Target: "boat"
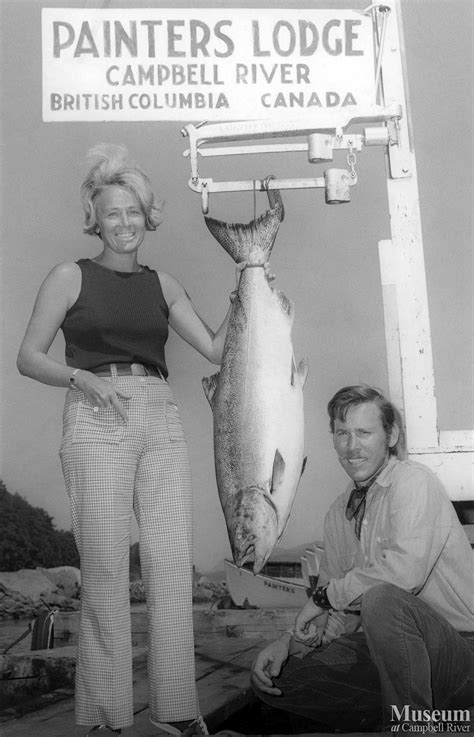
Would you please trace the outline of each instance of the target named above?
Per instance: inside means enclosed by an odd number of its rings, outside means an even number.
[[[308,600],[307,587],[308,583],[303,576],[302,558],[309,549],[321,550],[320,545],[314,546],[307,544],[294,549],[277,551],[272,555],[259,574],[254,574],[252,568],[254,563],[248,562],[240,568],[228,559],[224,560],[227,584],[230,595],[235,605],[263,608],[302,608]]]

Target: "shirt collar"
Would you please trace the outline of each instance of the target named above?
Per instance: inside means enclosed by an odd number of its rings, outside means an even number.
[[[380,473],[380,474],[373,483],[370,487],[369,491],[375,490],[378,487],[387,487],[391,485],[392,481],[392,476],[395,465],[399,462],[396,456],[390,455],[387,464]],[[347,487],[346,492],[349,493],[354,487],[354,482],[351,480]]]
[[[387,487],[391,485],[393,472],[395,466],[398,462],[397,456],[390,456],[387,464],[378,477],[375,482],[373,486]]]

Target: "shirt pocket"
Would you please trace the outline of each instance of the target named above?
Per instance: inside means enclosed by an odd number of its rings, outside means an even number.
[[[101,407],[95,412],[91,403],[84,401],[80,401],[77,405],[71,441],[74,444],[98,443],[109,444],[117,444],[121,442],[124,436],[125,428],[126,423],[119,414],[115,407],[111,406],[107,407]],[[121,402],[126,412],[128,411],[127,401],[121,398]]]
[[[169,440],[172,442],[183,442],[185,439],[182,423],[180,418],[177,403],[167,400],[165,403],[165,416]]]

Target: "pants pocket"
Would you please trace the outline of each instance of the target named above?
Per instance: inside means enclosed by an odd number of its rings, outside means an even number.
[[[175,442],[184,441],[184,432],[181,420],[179,414],[177,403],[167,400],[165,403],[165,414],[168,433],[170,441]]]
[[[125,429],[125,423],[114,407],[104,407],[95,412],[92,405],[89,402],[81,401],[77,404],[73,431],[71,439],[72,444],[83,443],[100,443],[115,444],[120,443],[123,438]],[[123,398],[121,400],[126,412],[127,410]]]

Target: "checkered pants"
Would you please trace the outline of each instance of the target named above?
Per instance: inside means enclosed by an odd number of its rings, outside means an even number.
[[[60,453],[67,491],[70,498],[73,529],[81,560],[81,612],[76,677],[76,721],[83,725],[106,724],[113,728],[127,727],[133,723],[131,629],[129,598],[129,553],[131,520],[134,511],[139,526],[141,567],[147,602],[149,701],[151,719],[159,721],[177,721],[194,718],[199,712],[196,694],[192,610],[192,495],[189,462],[181,421],[169,384],[156,377],[115,376],[111,380],[132,399],[120,399],[128,414],[128,423],[123,421],[114,408],[101,408],[96,414],[80,390],[68,390],[64,411],[63,436]]]

